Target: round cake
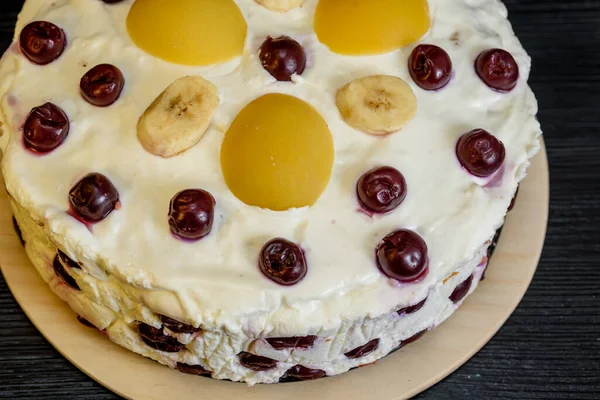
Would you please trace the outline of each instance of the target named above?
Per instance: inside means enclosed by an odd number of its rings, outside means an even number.
[[[329,377],[375,361],[422,336],[448,318],[482,279],[495,233],[501,226],[532,156],[540,149],[536,99],[527,84],[531,61],[512,31],[504,5],[499,0],[313,0],[27,0],[18,20],[14,42],[0,61],[2,174],[26,252],[46,283],[74,310],[81,322],[103,331],[113,342],[182,372],[256,384]]]

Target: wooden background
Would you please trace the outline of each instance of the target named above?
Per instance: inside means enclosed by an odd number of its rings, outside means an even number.
[[[551,172],[551,189],[550,220],[545,249],[534,281],[524,300],[506,324],[481,352],[448,378],[420,395],[417,399],[600,399],[600,0],[505,0],[514,29],[534,61],[530,83],[539,100],[539,117],[544,131]],[[76,399],[95,400],[119,398],[87,377],[56,352],[37,331],[22,312],[0,275],[0,399]],[[0,52],[8,47],[12,39],[14,23],[24,0],[0,0]]]

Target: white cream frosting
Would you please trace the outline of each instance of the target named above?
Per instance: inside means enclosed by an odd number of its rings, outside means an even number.
[[[76,276],[87,300],[119,315],[120,324],[141,320],[157,325],[156,312],[223,334],[241,335],[240,350],[251,338],[322,333],[331,335],[364,319],[389,318],[390,312],[433,296],[419,315],[387,335],[377,351],[359,363],[374,361],[396,347],[398,339],[443,321],[453,310],[443,280],[458,271],[447,285],[456,286],[473,271],[481,258],[482,246],[503,222],[508,205],[539,144],[540,127],[535,118],[538,103],[526,83],[531,61],[510,28],[505,7],[497,0],[429,0],[433,28],[419,41],[443,47],[452,58],[454,70],[451,84],[436,93],[418,89],[408,74],[407,59],[413,46],[379,56],[351,57],[336,55],[318,42],[311,26],[317,0],[307,0],[303,7],[281,15],[268,11],[251,0],[235,0],[249,23],[245,56],[220,65],[198,68],[171,65],[143,52],[130,40],[124,23],[132,0],[109,6],[98,0],[28,0],[19,18],[15,35],[31,20],[49,20],[64,29],[69,40],[65,53],[46,67],[33,65],[12,46],[0,62],[0,87],[3,129],[0,146],[3,152],[2,170],[9,194],[43,229],[46,237],[84,267]],[[254,98],[273,92],[292,94],[312,104],[326,119],[335,143],[335,164],[329,185],[314,207],[277,212],[249,206],[235,198],[224,183],[219,157],[224,132],[240,110]],[[211,126],[199,144],[179,156],[167,160],[147,153],[136,139],[136,124],[140,115],[165,87],[184,75],[200,75],[216,84],[222,101]],[[342,121],[334,101],[337,90],[350,80],[372,74],[398,75],[412,87],[418,102],[416,118],[399,133],[380,138],[356,131]],[[382,237],[399,228],[414,229],[427,241],[431,271],[421,283],[400,285],[381,274],[374,262],[374,248]],[[212,234],[197,243],[178,242],[170,233],[167,221],[169,201],[179,190],[197,187],[210,191],[218,202]],[[119,190],[122,206],[91,231],[66,213],[69,190],[77,180],[92,170],[107,175]],[[392,214],[370,218],[359,212],[354,187],[361,174],[377,165],[392,165],[401,171],[408,182],[408,197]],[[454,149],[459,136],[474,128],[486,128],[505,144],[507,156],[500,178],[492,184],[473,177],[460,168]],[[65,110],[72,124],[67,140],[51,154],[36,157],[22,146],[22,125],[30,109],[50,100]],[[300,244],[307,254],[308,275],[292,288],[279,286],[264,277],[256,265],[260,246],[273,237],[285,237]],[[256,51],[267,35],[278,36],[284,33],[303,43],[309,59],[306,71],[292,83],[277,82],[261,67]],[[90,68],[99,63],[112,63],[123,71],[127,84],[119,101],[109,108],[97,108],[85,102],[79,94],[79,78]],[[472,64],[482,50],[500,47],[512,53],[520,68],[520,79],[515,90],[503,95],[490,89],[477,77]],[[221,365],[210,367],[228,372],[212,376],[252,382],[276,380],[277,374],[252,378]],[[339,350],[349,350],[371,333],[344,339]],[[125,327],[111,339],[125,343]],[[32,258],[36,264],[53,261],[51,256]],[[338,373],[352,366],[342,365],[327,372]]]

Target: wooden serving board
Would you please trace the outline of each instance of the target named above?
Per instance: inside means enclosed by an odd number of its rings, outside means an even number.
[[[69,307],[53,294],[28,260],[13,229],[7,197],[3,191],[0,195],[0,268],[15,298],[34,325],[60,353],[97,382],[126,398],[139,400],[190,399],[245,400],[294,400],[317,399],[321,400],[356,399],[400,400],[408,398],[424,390],[447,376],[474,355],[498,330],[514,310],[527,290],[537,266],[545,238],[549,199],[548,166],[544,148],[532,161],[528,176],[521,186],[516,206],[509,214],[498,245],[486,274],[486,278],[454,315],[419,341],[371,365],[354,370],[344,374],[315,381],[249,387],[245,384],[220,381],[182,374],[130,352],[111,342],[99,332],[81,325]]]

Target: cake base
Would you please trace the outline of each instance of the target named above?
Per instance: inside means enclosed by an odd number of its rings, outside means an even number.
[[[221,381],[183,374],[128,351],[105,338],[102,333],[78,323],[71,309],[52,292],[30,263],[14,231],[6,193],[0,194],[0,267],[10,289],[23,310],[48,341],[64,356],[93,379],[113,391],[129,399],[161,399],[174,397],[182,400],[204,398],[262,400],[319,398],[324,400],[344,398],[349,399],[384,399],[397,400],[411,397],[441,380],[473,356],[499,329],[516,307],[527,289],[535,271],[544,241],[548,211],[548,169],[545,149],[533,159],[526,179],[521,186],[515,207],[507,217],[499,243],[486,273],[486,278],[477,289],[445,323],[428,333],[419,341],[407,346],[372,365],[354,370],[340,375],[314,381],[255,386],[250,388],[243,384]]]

